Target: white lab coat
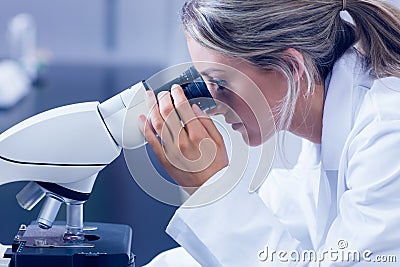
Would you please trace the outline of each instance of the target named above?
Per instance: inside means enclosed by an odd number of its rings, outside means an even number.
[[[374,80],[364,71],[360,56],[351,48],[334,66],[324,107],[322,143],[318,146],[303,140],[302,151],[296,166],[290,170],[273,170],[257,194],[250,194],[247,189],[251,179],[248,174],[227,196],[212,204],[197,208],[178,208],[167,228],[167,233],[179,243],[181,247],[164,253],[155,258],[148,266],[208,266],[213,267],[226,266],[230,267],[267,266],[383,266],[382,262],[378,263],[372,260],[383,260],[382,255],[388,260],[400,259],[400,79],[392,77]],[[280,261],[277,253],[272,263],[270,257],[264,262],[266,247],[270,250],[302,253],[307,250],[314,251],[320,256],[326,251],[339,251],[332,257],[325,253],[325,261],[292,261],[290,255],[282,256]],[[361,253],[360,262],[335,260],[338,255],[347,249]],[[372,261],[365,262],[362,256]]]

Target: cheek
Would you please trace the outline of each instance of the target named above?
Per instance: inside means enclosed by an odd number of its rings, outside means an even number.
[[[228,116],[233,116],[237,117],[237,116],[241,119],[244,124],[249,124],[250,121],[252,121],[252,113],[253,113],[252,109],[241,96],[227,89],[223,92],[225,93],[220,93],[216,92],[212,93],[213,97],[220,102],[222,102],[225,107],[223,108],[227,111],[226,113],[230,115]]]
[[[255,142],[259,144],[261,141],[261,132],[262,132],[260,123],[257,119],[255,112],[258,112],[254,108],[250,107],[243,99],[237,98],[232,103],[233,109],[239,117],[243,124],[244,124],[244,128],[242,128],[243,132],[242,133],[247,143],[253,143]]]
[[[272,113],[270,106],[273,102],[277,106],[280,102],[281,98],[276,94],[272,96],[268,99],[266,95],[262,94],[258,90],[258,92],[251,95],[246,95],[246,99],[240,98],[235,98],[233,105],[234,109],[244,124],[245,127],[242,130],[242,134],[245,141],[248,145],[253,146],[257,146],[261,144],[268,139],[268,136],[271,136],[271,133],[275,132],[275,118]]]
[[[250,86],[247,83],[240,87],[244,90],[237,90],[236,93],[227,89],[224,93],[216,91],[212,92],[213,97],[224,104],[222,109],[225,116],[228,121],[239,121],[234,117],[239,117],[244,126],[240,131],[246,143],[252,146],[256,146],[263,143],[264,137],[273,127],[274,122],[271,123],[272,117],[271,110],[269,107],[269,103],[278,103],[277,96],[275,95],[271,96],[270,99],[266,99],[266,95],[261,92],[261,88],[255,88],[254,85]]]
[[[253,108],[250,107],[245,103],[241,101],[239,102],[241,103],[237,103],[239,108],[236,110],[235,110],[241,119],[242,121],[248,129],[249,130],[257,128],[258,126],[257,120],[254,112],[255,112]]]
[[[265,98],[268,104],[271,111],[275,111],[279,110],[281,104],[287,93],[287,82],[283,75],[278,73],[276,73],[265,76],[263,80],[257,82],[258,88],[259,86],[260,91]]]

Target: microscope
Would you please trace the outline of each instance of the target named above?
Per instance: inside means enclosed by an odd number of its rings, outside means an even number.
[[[96,102],[79,103],[60,107],[39,114],[25,120],[7,130],[0,135],[0,185],[18,181],[28,181],[26,185],[16,196],[18,202],[23,209],[30,210],[44,198],[44,203],[36,221],[27,226],[21,224],[10,247],[8,247],[3,256],[4,247],[0,245],[0,266],[17,267],[55,266],[60,267],[79,267],[96,266],[100,267],[135,266],[135,257],[131,250],[132,229],[126,225],[99,223],[84,223],[83,206],[90,196],[98,173],[119,156],[122,149],[132,149],[145,145],[145,140],[136,122],[140,114],[147,114],[149,110],[145,102],[145,91],[152,90],[156,93],[170,89],[173,84],[180,84],[190,102],[195,103],[204,111],[215,107],[215,103],[198,71],[191,65],[175,78],[162,82],[158,79],[149,79],[138,83],[102,103]],[[55,220],[62,203],[66,205],[66,221],[61,223]]]

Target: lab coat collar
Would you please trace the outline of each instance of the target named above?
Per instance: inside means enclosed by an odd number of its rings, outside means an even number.
[[[347,137],[351,130],[353,121],[354,103],[353,93],[356,86],[355,81],[360,73],[361,69],[361,61],[357,53],[354,49],[349,49],[334,65],[328,87],[324,107],[321,146],[321,159],[324,170],[338,170],[341,156]]]

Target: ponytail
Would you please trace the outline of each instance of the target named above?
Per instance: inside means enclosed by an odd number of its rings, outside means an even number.
[[[351,16],[356,26],[354,30],[358,41],[357,44],[365,56],[367,63],[372,69],[373,73],[378,77],[393,76],[400,77],[400,10],[389,4],[378,0],[347,0],[346,10]]]

